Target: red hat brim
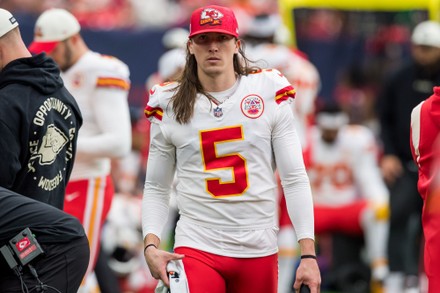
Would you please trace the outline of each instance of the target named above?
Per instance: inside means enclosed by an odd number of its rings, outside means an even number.
[[[193,37],[193,36],[204,33],[221,33],[231,35],[237,38],[238,38],[238,34],[235,34],[231,33],[231,31],[220,29],[215,28],[211,28],[209,29],[205,29],[196,31],[193,33],[189,35],[189,38]]]
[[[30,52],[34,54],[38,54],[43,52],[48,53],[52,52],[56,46],[59,42],[60,41],[56,41],[52,42],[32,42],[28,48]]]

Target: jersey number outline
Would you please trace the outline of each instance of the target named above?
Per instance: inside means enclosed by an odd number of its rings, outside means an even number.
[[[309,175],[311,183],[312,189],[316,190],[320,190],[322,186],[323,180],[327,178],[335,189],[344,189],[354,184],[353,174],[350,167],[345,163],[340,162],[335,164],[329,165],[325,165],[316,163],[310,168]]]
[[[240,153],[231,153],[220,155],[217,154],[216,145],[222,143],[244,140],[244,138],[242,126],[233,126],[225,128],[206,130],[200,131],[201,154],[205,172],[209,171],[225,169],[231,169],[232,175],[232,180],[228,182],[224,182],[219,178],[209,178],[205,179],[207,192],[211,194],[214,197],[240,196],[249,188],[247,164],[246,160]]]

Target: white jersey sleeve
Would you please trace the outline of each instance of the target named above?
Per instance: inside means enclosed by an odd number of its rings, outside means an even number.
[[[152,123],[150,133],[151,137],[151,141],[149,153],[149,158],[147,165],[147,170],[154,170],[154,172],[148,172],[145,180],[144,193],[142,204],[142,223],[143,237],[150,233],[155,234],[160,240],[166,221],[162,220],[168,218],[170,196],[172,183],[173,182],[175,167],[175,151],[174,147],[165,141],[158,124]]]
[[[295,230],[298,241],[305,238],[314,239],[314,226],[313,203],[310,184],[304,164],[300,140],[296,126],[294,115],[289,105],[293,100],[290,96],[287,100],[285,92],[293,88],[284,76],[277,70],[270,70],[275,84],[275,88],[279,89],[276,93],[276,101],[279,105],[277,108],[275,124],[273,129],[272,136],[273,151],[275,155],[276,164],[279,174],[287,206],[288,212]]]
[[[129,72],[127,65],[113,57],[101,55],[95,52],[88,52],[67,71],[62,76],[68,89],[77,101],[83,116],[83,125],[79,133],[77,145],[77,156],[72,173],[72,179],[86,178],[92,176],[102,176],[110,173],[110,159],[119,158],[129,153],[131,146],[131,123],[128,102],[128,92],[130,87]]]
[[[290,107],[286,104],[280,108],[278,115],[278,123],[274,131],[273,138],[273,146],[278,170],[280,177],[289,215],[294,226],[297,238],[299,240],[306,238],[314,239],[314,227],[313,204],[310,183],[305,169],[300,141],[296,131]]]
[[[161,127],[163,110],[166,106],[161,100],[162,94],[164,87],[160,85],[155,85],[150,91],[149,101],[144,112],[147,118],[151,121],[149,157],[147,164],[147,170],[151,170],[146,175],[144,189],[144,194],[142,204],[142,225],[143,237],[150,233],[155,235],[160,239],[166,222],[163,220],[168,218],[169,206],[171,189],[175,171],[175,159],[176,150],[174,146],[164,138]]]
[[[102,156],[103,157],[117,158],[127,154],[131,147],[131,128],[130,115],[128,105],[128,92],[130,85],[128,67],[116,58],[102,55],[94,55],[98,57],[94,62],[96,66],[94,71],[95,77],[95,88],[91,94],[89,101],[91,108],[95,110],[94,121],[100,132],[92,136],[80,136],[78,140],[78,152],[84,155],[96,157]]]

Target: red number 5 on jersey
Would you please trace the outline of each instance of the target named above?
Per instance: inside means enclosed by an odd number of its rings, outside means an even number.
[[[209,171],[223,169],[231,169],[233,176],[231,182],[224,182],[219,178],[212,178],[206,179],[206,190],[214,197],[237,196],[242,195],[247,189],[249,185],[248,181],[246,161],[244,157],[238,153],[233,153],[222,155],[217,155],[216,146],[219,143],[225,143],[244,139],[243,131],[241,126],[234,126],[226,128],[203,131],[200,132],[200,139],[202,154],[202,159],[205,171]]]

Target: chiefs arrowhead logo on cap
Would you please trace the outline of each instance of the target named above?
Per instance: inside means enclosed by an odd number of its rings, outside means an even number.
[[[210,24],[211,25],[221,25],[221,19],[223,18],[223,14],[219,11],[217,9],[211,8],[207,8],[202,11],[200,19],[200,25]]]
[[[209,33],[213,32],[218,33],[228,34],[238,38],[239,33],[237,20],[231,8],[214,5],[209,5],[211,6],[202,7],[194,11],[191,16],[190,27],[190,31],[189,38],[191,38],[195,35],[205,33]]]

